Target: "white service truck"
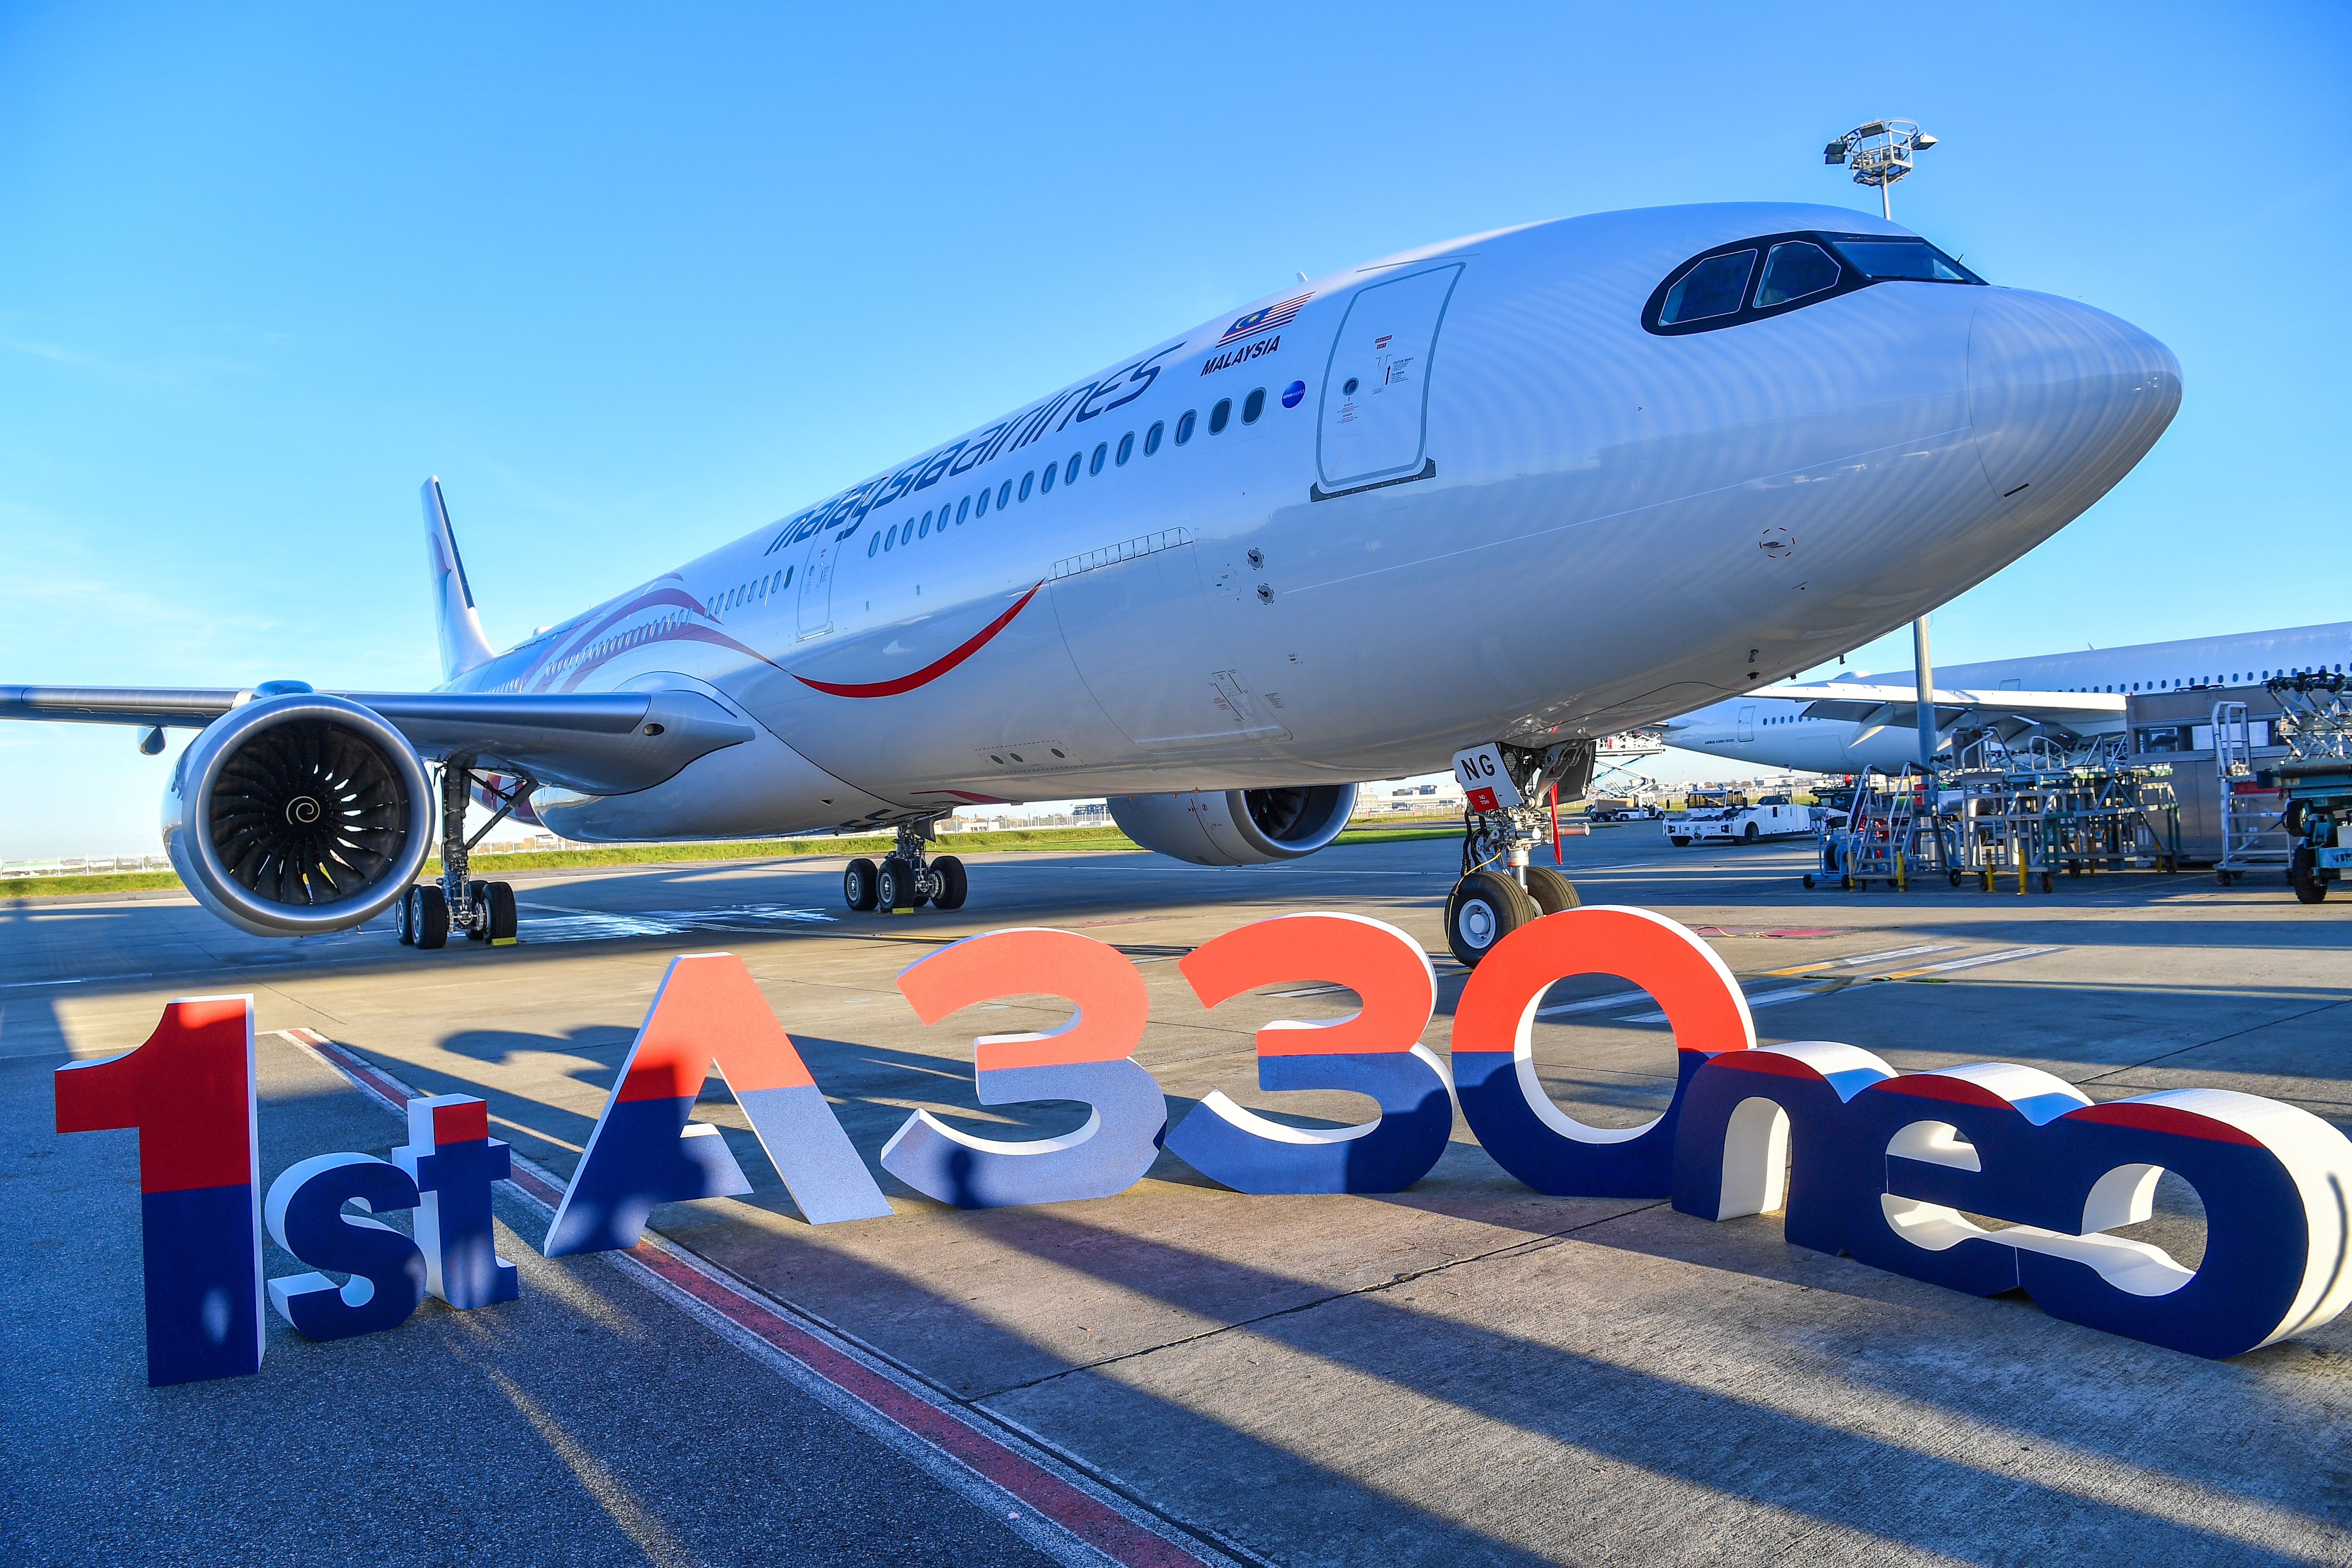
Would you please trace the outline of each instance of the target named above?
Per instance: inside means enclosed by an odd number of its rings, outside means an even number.
[[[1783,803],[1701,810],[1668,816],[1663,825],[1666,837],[1677,847],[1696,844],[1745,843],[1812,836],[1816,830],[1819,808]]]

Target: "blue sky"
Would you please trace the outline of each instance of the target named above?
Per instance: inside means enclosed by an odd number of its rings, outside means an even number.
[[[1937,655],[1953,661],[2342,618],[2346,476],[2350,12],[2341,5],[1897,7],[1099,7],[131,6],[15,1],[0,27],[0,681],[421,687],[436,678],[415,488],[441,474],[491,637],[501,644],[1158,338],[1310,274],[1415,243],[1580,211],[1727,198],[1876,202],[1819,160],[1823,141],[1870,116],[1907,114],[1944,138],[1896,197],[1896,215],[1995,280],[2082,298],[2156,331],[2181,358],[2188,395],[2174,429],[2119,489],[2047,546],[1937,615]],[[150,850],[166,759],[140,758],[128,731],[0,724],[0,858]],[[1854,663],[1907,665],[1907,645]]]

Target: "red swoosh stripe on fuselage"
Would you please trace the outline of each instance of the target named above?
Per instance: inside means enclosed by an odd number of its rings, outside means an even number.
[[[935,680],[967,659],[1011,623],[1044,584],[1041,581],[975,636],[931,664],[907,676],[890,680],[869,683],[832,683],[794,675],[803,684],[821,692],[846,698],[867,699],[904,694]]]

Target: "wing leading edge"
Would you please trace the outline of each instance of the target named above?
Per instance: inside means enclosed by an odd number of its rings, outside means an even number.
[[[698,691],[674,690],[568,694],[331,692],[368,707],[394,724],[426,759],[466,758],[475,767],[527,774],[540,783],[597,795],[628,794],[660,784],[702,755],[754,739],[754,727]],[[253,689],[0,686],[0,719],[200,728],[258,697]]]

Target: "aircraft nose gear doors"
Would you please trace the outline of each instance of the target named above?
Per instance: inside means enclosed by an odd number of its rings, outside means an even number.
[[[462,931],[469,940],[497,946],[513,945],[518,938],[517,905],[511,887],[508,883],[468,879],[469,851],[526,798],[536,784],[530,778],[475,773],[468,756],[452,756],[440,768],[442,876],[437,882],[412,886],[396,907],[395,927],[401,943],[428,949],[443,948],[453,931]],[[467,800],[478,787],[488,804],[497,803],[493,816],[470,838],[464,834]]]
[[[1454,768],[1466,795],[1462,874],[1447,901],[1446,935],[1451,952],[1465,966],[1475,966],[1503,936],[1542,915],[1579,906],[1580,900],[1573,884],[1555,868],[1529,865],[1529,850],[1548,828],[1554,792],[1571,801],[1583,797],[1594,769],[1595,747],[1591,741],[1572,741],[1538,752],[1499,742],[1457,752]]]
[[[968,892],[967,873],[961,861],[954,855],[926,856],[923,845],[933,837],[933,818],[897,826],[895,849],[879,863],[863,857],[853,858],[844,871],[845,905],[853,911],[909,912],[926,903],[946,911],[962,907]]]

